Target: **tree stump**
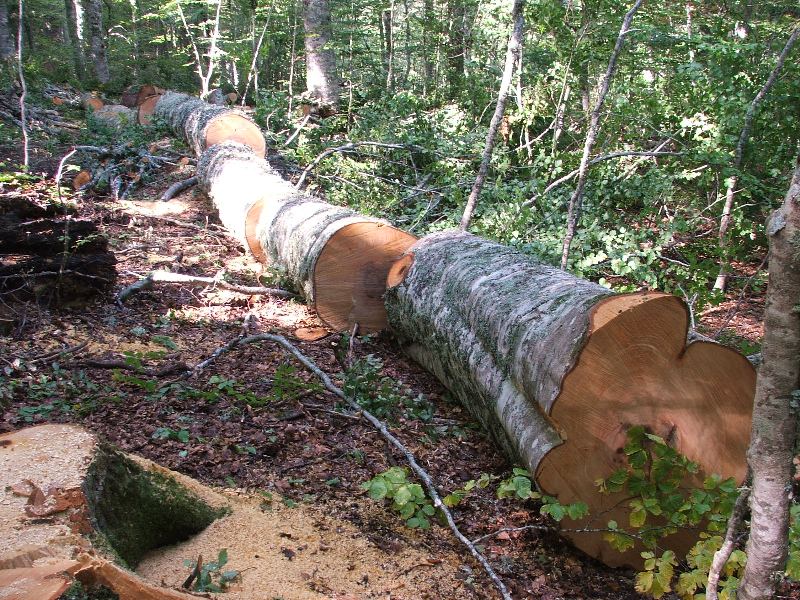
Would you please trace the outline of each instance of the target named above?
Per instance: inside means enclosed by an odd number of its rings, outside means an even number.
[[[628,509],[621,494],[600,495],[595,482],[625,465],[624,447],[628,428],[639,425],[669,441],[674,448],[699,464],[704,472],[742,479],[745,474],[755,376],[751,363],[738,353],[713,343],[697,341],[687,345],[688,311],[678,297],[654,292],[621,295],[535,261],[514,250],[465,233],[447,232],[424,237],[392,268],[387,283],[386,304],[389,324],[413,359],[436,375],[485,427],[507,454],[534,474],[542,490],[566,504],[583,500],[590,508],[589,526],[603,528],[611,518],[626,524]],[[572,534],[575,545],[609,565],[635,564],[637,553],[620,554],[605,544],[599,534]]]

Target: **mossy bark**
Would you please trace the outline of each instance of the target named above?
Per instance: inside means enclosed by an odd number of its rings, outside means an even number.
[[[172,478],[154,471],[147,471],[121,453],[108,446],[100,446],[88,470],[83,488],[96,534],[94,543],[125,563],[127,567],[134,568],[148,550],[182,541],[203,530],[217,518],[225,514],[225,510],[213,508]]]
[[[386,292],[386,306],[390,325],[411,357],[436,375],[471,412],[512,459],[521,461],[534,474],[543,456],[563,441],[547,416],[560,390],[562,380],[575,363],[588,331],[590,309],[611,291],[540,263],[512,249],[466,233],[446,232],[425,237],[411,248],[414,259],[404,281]]]

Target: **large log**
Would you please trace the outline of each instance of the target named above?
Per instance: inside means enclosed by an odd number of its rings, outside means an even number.
[[[395,265],[389,275],[386,302],[389,324],[411,356],[437,376],[488,430],[499,445],[534,474],[541,488],[564,503],[583,501],[589,505],[591,526],[602,527],[612,518],[627,524],[627,504],[621,495],[600,495],[594,483],[624,465],[626,434],[630,426],[641,425],[670,442],[679,452],[699,463],[704,472],[743,479],[756,373],[744,356],[716,344],[698,341],[687,344],[688,314],[684,304],[674,296],[654,292],[622,295],[537,262],[513,249],[464,233],[447,232],[424,237]],[[571,536],[579,548],[611,565],[636,563],[636,553],[620,554],[605,545],[600,535],[578,534]]]
[[[154,107],[154,116],[162,118],[176,135],[184,139],[192,148],[198,157],[207,149],[216,144],[227,141],[235,141],[250,147],[259,158],[265,157],[266,146],[264,138],[258,126],[245,113],[222,106],[214,106],[194,97],[174,92],[167,92],[157,98]],[[140,123],[141,113],[144,103],[140,108]]]
[[[246,146],[232,141],[213,146],[204,152],[198,162],[199,183],[219,210],[220,219],[227,229],[246,245],[258,259],[283,271],[287,280],[316,310],[323,322],[336,331],[350,330],[357,323],[362,334],[385,329],[386,321],[382,297],[389,268],[417,238],[379,220],[363,216],[347,208],[329,204],[299,191],[273,171],[266,162]]]

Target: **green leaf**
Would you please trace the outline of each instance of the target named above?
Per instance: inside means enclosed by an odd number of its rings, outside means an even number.
[[[188,443],[190,438],[190,436],[189,431],[185,429],[181,429],[181,430],[177,432],[177,436],[178,440],[184,443]]]
[[[374,500],[380,500],[386,497],[388,490],[386,484],[383,480],[377,479],[372,479],[368,484],[369,497]]]
[[[395,492],[394,497],[394,501],[398,506],[402,506],[406,504],[411,500],[413,495],[412,492],[407,485],[403,485]]]
[[[228,557],[227,548],[222,548],[224,549],[219,550],[217,560],[217,569],[223,567],[228,561]]]

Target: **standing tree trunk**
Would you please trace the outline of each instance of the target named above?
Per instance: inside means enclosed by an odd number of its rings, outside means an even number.
[[[434,74],[434,62],[432,56],[433,49],[432,44],[432,39],[435,35],[435,19],[434,4],[433,0],[424,0],[423,17],[423,48],[424,74],[423,91],[426,96],[428,89],[435,89]]]
[[[728,272],[728,232],[732,215],[735,189],[739,180],[739,171],[742,165],[744,148],[749,139],[756,110],[776,81],[786,59],[793,46],[800,34],[800,24],[793,31],[786,43],[775,65],[766,82],[748,107],[742,129],[735,150],[733,166],[734,172],[727,181],[725,202],[721,217],[718,236],[722,259],[719,274],[716,279],[714,286],[714,290],[724,290],[727,284]]]
[[[687,345],[688,310],[677,297],[659,293],[613,295],[609,290],[543,264],[513,249],[461,232],[443,232],[423,237],[389,272],[386,302],[389,324],[410,356],[436,376],[472,413],[507,454],[534,474],[543,490],[565,504],[583,500],[590,506],[590,519],[574,527],[603,528],[609,520],[628,523],[629,507],[622,494],[600,495],[594,480],[607,477],[624,464],[627,429],[638,424],[674,443],[677,450],[700,464],[705,472],[744,478],[755,372],[744,356],[716,344],[698,341]],[[568,534],[579,548],[611,565],[640,563],[639,552],[617,553],[596,534]]]
[[[578,175],[576,186],[568,204],[567,227],[562,249],[561,268],[566,270],[568,261],[571,244],[575,234],[580,216],[589,166],[590,156],[599,131],[602,108],[616,69],[616,65],[624,40],[628,33],[634,15],[644,0],[637,0],[625,16],[613,50],[611,54],[606,72],[600,81],[597,101],[591,115]]]
[[[394,0],[392,0],[389,8],[383,10],[381,15],[386,46],[385,51],[385,56],[386,86],[388,92],[392,93],[394,86],[394,30],[393,26],[394,16]]]
[[[24,73],[23,62],[23,36],[24,10],[24,0],[18,0],[18,10],[19,14],[18,19],[17,46],[17,58],[18,74],[21,90],[19,101],[20,111],[20,119],[23,138],[23,164],[26,171],[29,166],[29,141],[27,125],[26,108],[27,85]],[[0,0],[1,3],[6,0]]]
[[[14,57],[15,53],[15,50],[8,17],[8,5],[6,1],[2,0],[0,3],[0,59],[4,60],[8,60]]]
[[[800,384],[800,264],[800,158],[795,168],[791,184],[782,206],[771,217],[766,228],[770,239],[769,274],[765,313],[765,331],[762,354],[763,362],[759,369],[752,425],[752,439],[748,456],[753,475],[751,498],[751,528],[746,550],[748,562],[736,597],[740,600],[767,600],[774,597],[775,586],[786,560],[789,512],[791,500],[794,446],[796,439],[796,409],[792,406],[797,403]]]
[[[498,131],[505,112],[505,108],[515,66],[520,59],[523,40],[524,18],[524,0],[514,0],[512,12],[512,32],[509,39],[502,78],[498,94],[497,104],[487,133],[483,155],[477,176],[467,201],[465,209],[460,224],[460,228],[463,232],[468,229],[481,191],[488,171]]]
[[[102,4],[101,0],[82,0],[85,21],[87,25],[89,44],[89,51],[94,77],[99,83],[104,84],[110,80],[110,77],[106,54],[106,32],[103,26],[102,17]]]
[[[455,98],[461,90],[464,78],[465,65],[464,48],[464,29],[465,13],[464,0],[449,0],[447,5],[449,25],[448,34],[447,63],[448,67],[447,76],[451,96]]]
[[[335,113],[338,109],[339,83],[334,52],[329,46],[332,34],[331,27],[331,18],[328,0],[304,0],[304,17],[307,89],[309,94],[318,104],[322,115]]]
[[[65,40],[72,55],[73,63],[76,77],[79,82],[83,83],[86,76],[85,69],[84,52],[81,37],[78,30],[78,19],[75,0],[64,0],[65,16]]]

